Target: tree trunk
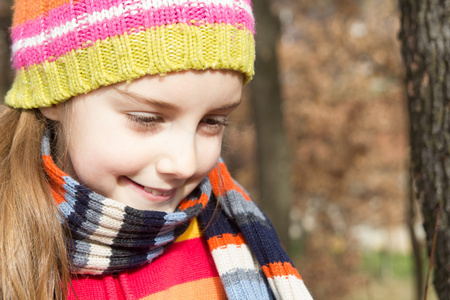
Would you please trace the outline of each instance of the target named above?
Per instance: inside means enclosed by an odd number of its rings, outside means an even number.
[[[450,299],[450,127],[450,76],[449,72],[450,60],[450,0],[399,0],[402,15],[401,19],[402,25],[400,36],[402,43],[402,53],[406,68],[406,84],[410,118],[411,155],[414,179],[416,183],[417,197],[421,203],[427,240],[427,247],[430,254],[434,248],[434,258],[429,262],[434,264],[434,277],[433,282],[439,299],[444,300]],[[435,225],[439,210],[440,215],[435,232]],[[433,241],[436,233],[435,244]]]
[[[411,241],[412,250],[414,266],[415,292],[415,300],[423,300],[423,290],[424,282],[423,278],[424,272],[423,274],[422,252],[422,248],[417,237],[415,229],[415,223],[417,214],[415,197],[414,194],[414,183],[412,179],[412,174],[413,173],[409,172],[409,188],[406,221]]]
[[[256,21],[256,61],[255,65],[256,75],[252,83],[252,106],[256,125],[258,174],[259,196],[259,205],[272,221],[283,245],[289,251],[289,213],[291,206],[291,188],[288,149],[281,108],[282,103],[281,99],[276,47],[280,34],[280,26],[278,18],[270,13],[270,0],[258,0],[253,2]]]
[[[12,0],[0,0],[0,74],[3,74],[0,78],[0,92],[1,102],[5,101],[4,100],[4,96],[9,88],[11,87],[12,82],[14,73],[11,68],[10,63],[10,51],[9,28],[11,27],[12,17],[11,19],[12,11],[10,8],[12,5]]]

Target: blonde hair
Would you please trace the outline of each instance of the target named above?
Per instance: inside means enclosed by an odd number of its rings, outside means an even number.
[[[2,137],[0,141],[0,298],[5,299],[65,299],[67,295],[67,288],[70,281],[69,265],[63,228],[58,217],[58,210],[51,194],[41,162],[41,142],[46,124],[48,120],[42,115],[38,109],[28,110],[15,109],[2,105],[0,109],[0,130]]]

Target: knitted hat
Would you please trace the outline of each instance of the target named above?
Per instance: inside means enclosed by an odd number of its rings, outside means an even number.
[[[12,39],[12,60],[16,75],[11,89],[7,94],[5,103],[16,108],[29,108],[49,106],[66,100],[76,95],[88,92],[103,86],[134,79],[149,74],[165,74],[173,71],[215,69],[227,69],[242,72],[245,76],[244,82],[249,82],[254,72],[254,22],[251,0],[15,0],[13,24],[11,31]]]

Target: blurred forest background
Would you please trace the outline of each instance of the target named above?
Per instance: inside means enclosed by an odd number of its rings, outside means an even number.
[[[415,206],[410,204],[408,126],[404,80],[404,66],[402,62],[398,37],[400,18],[397,1],[387,0],[273,0],[270,9],[281,23],[281,34],[277,46],[279,69],[278,77],[281,84],[283,122],[289,147],[290,182],[292,189],[289,234],[291,242],[288,250],[307,285],[316,300],[356,300],[415,299],[414,263],[407,223],[408,219],[418,235],[423,254],[424,273],[428,266],[420,217]],[[237,180],[248,189],[255,199],[259,199],[256,139],[255,128],[260,125],[254,120],[250,103],[251,85],[246,88],[246,102],[234,113],[224,148],[224,157]],[[0,93],[5,93],[10,84],[8,28],[10,24],[11,0],[0,0],[0,69],[3,75],[0,79]],[[428,299],[436,299],[431,288]]]
[[[385,0],[272,0],[269,10],[280,19],[281,33],[277,45],[279,77],[281,85],[283,121],[289,145],[292,198],[289,233],[290,241],[289,252],[315,299],[379,300],[383,299],[408,300],[417,298],[416,264],[412,251],[410,229],[414,229],[421,251],[422,287],[428,263],[419,209],[416,203],[411,201],[411,188],[409,174],[409,135],[407,105],[404,87],[404,69],[398,36],[400,28],[400,13],[397,1]],[[224,155],[238,181],[247,188],[256,200],[260,199],[258,181],[256,128],[261,125],[254,117],[250,100],[234,114],[234,125],[229,132]],[[431,286],[427,299],[437,299]],[[247,91],[249,99],[252,92],[251,84]],[[256,35],[266,34],[260,31]],[[287,218],[281,215],[274,217]]]

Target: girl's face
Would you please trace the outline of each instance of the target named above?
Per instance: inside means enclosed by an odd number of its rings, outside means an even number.
[[[61,122],[64,131],[68,133],[67,141],[69,162],[65,166],[65,171],[85,185],[102,195],[138,209],[173,212],[181,200],[192,191],[216,164],[219,157],[224,128],[228,116],[240,103],[242,88],[242,75],[231,71],[188,71],[160,76],[146,76],[134,81],[101,88],[87,94],[78,96],[71,100],[70,122]],[[58,121],[63,121],[64,114],[60,104],[50,108],[42,109],[43,114]]]

